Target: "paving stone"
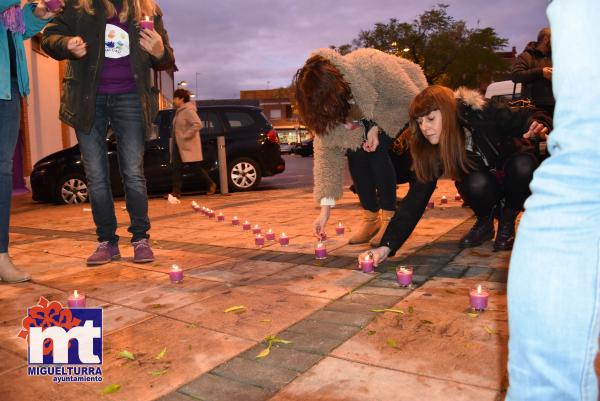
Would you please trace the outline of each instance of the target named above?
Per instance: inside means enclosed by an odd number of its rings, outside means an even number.
[[[273,345],[268,356],[264,358],[258,359],[255,357],[267,347],[264,342],[239,355],[239,357],[254,361],[257,363],[272,366],[276,366],[299,372],[304,372],[321,360],[323,356],[318,354],[301,351],[300,350],[288,347],[283,347],[277,343]],[[286,340],[289,339],[281,337]]]
[[[177,392],[174,392],[169,394],[158,399],[157,401],[195,401],[199,400],[197,398],[193,398],[181,393]]]
[[[297,333],[286,330],[278,334],[278,337],[291,341],[291,344],[283,344],[280,346],[282,349],[291,348],[301,351],[321,355],[326,355],[343,342],[335,339],[319,337],[313,335]]]
[[[360,314],[364,314],[371,315],[371,309],[375,309],[374,305],[363,304],[359,303],[338,300],[328,305],[324,310],[329,310],[349,313]],[[401,298],[397,298],[394,300],[388,299],[386,303],[383,307],[389,306],[394,304],[398,302]],[[383,306],[377,305],[378,308]]]
[[[331,338],[341,340],[346,340],[360,330],[360,327],[336,324],[332,323],[307,319],[305,319],[297,323],[287,329],[288,331],[310,335],[321,336],[327,338]],[[361,314],[368,318],[373,317],[366,314]],[[336,313],[340,311],[332,311]],[[346,313],[345,311],[340,313]]]
[[[333,324],[361,327],[368,323],[371,318],[370,316],[362,314],[350,313],[336,311],[326,310],[321,310],[308,317],[312,320],[315,320],[327,323],[335,323]]]
[[[355,268],[357,264],[357,260],[354,258],[341,257],[337,257],[325,264],[324,266],[330,268],[343,268],[350,269]]]
[[[369,305],[381,307],[388,307],[393,305],[398,302],[398,300],[402,298],[402,296],[393,296],[376,294],[364,293],[357,293],[356,291],[339,299],[339,301],[343,301],[352,303],[356,303],[365,305]],[[405,293],[409,293],[406,290]]]
[[[502,283],[506,283],[508,278],[508,270],[502,269],[494,269],[493,273],[492,274],[488,279],[489,281]]]
[[[371,280],[368,284],[369,286],[376,287],[388,288],[397,289],[401,288],[397,281],[396,280],[382,279],[376,278],[378,279]]]
[[[199,378],[180,388],[178,392],[192,397],[181,401],[201,400],[204,401],[261,401],[266,400],[272,396],[273,392],[254,385],[242,383],[223,377],[212,374],[205,374]],[[176,398],[172,400],[166,399],[161,401],[180,401]]]
[[[237,357],[214,369],[211,373],[216,375],[236,380],[244,383],[254,385],[266,389],[277,390],[293,380],[299,375],[299,373],[285,368],[262,364],[243,358]]]
[[[469,267],[467,271],[465,273],[463,277],[468,278],[478,278],[482,280],[487,280],[491,275],[493,273],[492,270],[486,267]]]
[[[380,287],[374,286],[366,285],[361,287],[354,291],[354,293],[359,294],[370,294],[383,296],[394,297],[402,297],[408,295],[411,291],[411,289],[404,288],[400,287],[394,288]]]
[[[438,277],[457,278],[462,277],[462,276],[467,269],[467,267],[459,266],[446,266],[435,275]]]

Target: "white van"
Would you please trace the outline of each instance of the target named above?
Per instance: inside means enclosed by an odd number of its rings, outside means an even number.
[[[513,90],[514,92],[514,98],[519,100],[521,92],[521,85],[522,84],[518,83],[515,88],[513,81],[509,80],[506,81],[494,82],[490,84],[487,88],[485,93],[485,97],[491,99],[513,99]]]

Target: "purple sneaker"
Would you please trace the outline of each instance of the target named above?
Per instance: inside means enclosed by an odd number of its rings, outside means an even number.
[[[146,263],[154,261],[154,255],[149,243],[147,239],[143,239],[131,243],[134,248],[134,254],[133,263]]]
[[[107,240],[99,244],[96,250],[87,260],[87,265],[89,266],[106,264],[113,260],[116,260],[120,258],[120,252],[117,244],[110,244]]]

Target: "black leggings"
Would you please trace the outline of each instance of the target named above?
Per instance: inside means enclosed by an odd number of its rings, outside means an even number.
[[[379,133],[379,145],[375,152],[367,152],[362,149],[348,151],[348,160],[350,173],[362,207],[372,212],[376,212],[381,209],[389,211],[396,211],[396,180],[395,169],[388,152],[392,141],[390,137],[383,133]]]
[[[456,182],[456,186],[462,196],[478,217],[486,217],[490,215],[494,207],[500,200],[504,199],[506,207],[517,212],[521,210],[525,201],[530,194],[529,184],[538,165],[536,158],[532,154],[526,153],[515,153],[508,158],[503,166],[504,177],[503,183],[499,184],[497,179],[479,159],[476,163],[476,168],[472,171],[462,180]]]

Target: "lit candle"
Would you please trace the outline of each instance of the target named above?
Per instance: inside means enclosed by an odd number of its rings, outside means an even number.
[[[86,298],[84,294],[80,294],[77,290],[74,290],[73,294],[68,297],[68,307],[73,308],[82,308],[86,307]]]
[[[289,237],[284,233],[282,233],[279,238],[279,242],[281,246],[288,246],[289,244]]]
[[[448,202],[448,200],[446,196],[445,195],[441,197],[441,204],[447,204]]]
[[[470,302],[471,308],[477,311],[482,311],[486,309],[488,305],[488,301],[489,295],[487,291],[483,291],[481,285],[477,285],[477,289],[472,289],[470,292]]]
[[[433,209],[435,206],[434,202],[433,201],[429,201],[427,205],[428,210],[429,209]]]
[[[209,217],[207,218],[214,218],[215,216],[215,212],[211,209],[209,209],[208,212],[207,216]]]
[[[266,234],[266,240],[270,241],[274,241],[275,239],[275,235],[271,228],[269,228]]]
[[[409,267],[404,266],[400,266],[396,271],[397,280],[400,286],[406,287],[411,285],[412,283],[413,273],[413,269]]]
[[[201,211],[201,212],[203,215],[207,215],[207,213],[208,209],[204,206],[202,206]]]
[[[62,5],[60,2],[60,0],[44,0],[47,10],[51,12],[55,12],[59,10],[62,6]]]
[[[220,212],[217,217],[217,221],[219,221],[220,222],[225,220],[225,216],[224,215],[222,212]]]
[[[251,225],[250,225],[249,221],[246,220],[243,225],[243,230],[245,231],[249,231],[251,229]]]
[[[192,201],[191,206],[194,211],[194,212],[198,213],[200,210],[200,208],[198,204],[194,201]]]
[[[343,235],[344,235],[345,229],[341,221],[339,221],[337,226],[336,227],[336,234],[340,236]]]
[[[258,224],[255,224],[253,228],[252,227],[252,232],[253,234],[257,234],[261,233],[261,230]]]
[[[145,29],[154,30],[154,22],[151,16],[144,16],[140,22],[140,24],[139,24],[141,29]]]
[[[360,262],[360,266],[363,272],[366,273],[373,273],[374,271],[374,260],[372,252],[368,252],[365,256]]]
[[[315,255],[316,259],[326,259],[327,255],[327,251],[324,243],[320,241],[319,241],[316,246],[315,249]]]
[[[458,193],[456,193],[455,196],[455,200],[458,201],[462,200],[462,198],[460,194]]]
[[[263,236],[261,234],[257,234],[255,238],[255,245],[261,247],[259,246],[263,246],[265,244],[265,240]]]
[[[239,225],[239,220],[237,216],[234,216],[232,219],[232,225],[237,226],[235,225]]]
[[[183,270],[181,270],[179,266],[173,263],[171,271],[169,272],[169,276],[172,283],[181,283],[183,280]]]

